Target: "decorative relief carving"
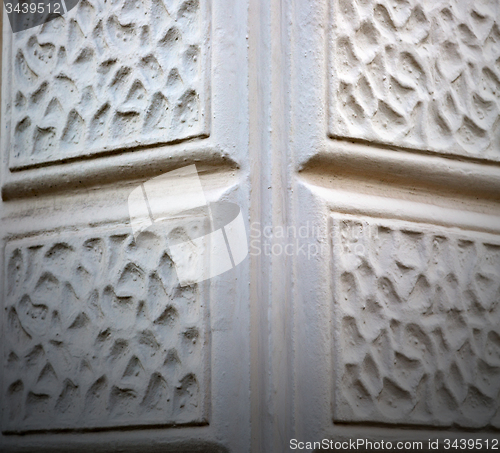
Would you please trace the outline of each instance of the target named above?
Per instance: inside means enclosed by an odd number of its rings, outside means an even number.
[[[171,142],[206,134],[206,90],[204,61],[208,50],[203,9],[206,0],[81,0],[78,5],[64,16],[36,28],[14,34],[12,41],[12,131],[10,167],[15,168],[93,154],[105,151],[151,144]]]
[[[500,160],[500,10],[496,1],[452,0],[440,0],[429,2],[414,0],[331,0],[332,20],[330,91],[330,135],[376,141],[392,145]]]
[[[469,428],[491,427],[500,428],[500,238],[491,235],[409,223],[333,215],[333,254],[335,366],[334,420],[346,422],[374,422],[445,426],[456,425]]]
[[[135,241],[129,230],[102,230],[83,234],[59,235],[51,239],[44,238],[13,241],[6,246],[3,327],[4,369],[3,389],[4,431],[14,431],[109,427],[139,425],[204,423],[206,390],[206,335],[204,325],[206,319],[199,286],[180,287],[162,236],[144,231]]]

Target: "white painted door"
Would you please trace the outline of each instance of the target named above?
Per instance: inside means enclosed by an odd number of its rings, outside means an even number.
[[[288,264],[292,282],[289,313],[290,389],[286,401],[291,400],[289,430],[283,437],[306,441],[354,441],[359,449],[383,449],[382,443],[370,445],[366,442],[392,442],[393,449],[419,450],[421,445],[397,442],[422,442],[422,449],[454,446],[488,445],[498,436],[500,378],[496,373],[499,354],[500,279],[499,216],[499,66],[500,47],[496,40],[500,5],[496,2],[331,0],[323,2],[295,2],[288,10],[289,35],[282,41],[289,47],[291,83],[285,88],[290,104],[283,109],[290,112],[290,194],[288,223],[309,227],[309,238],[300,240],[320,252],[311,257],[301,255]],[[344,450],[349,444],[336,444]]]
[[[100,1],[82,0],[63,17],[14,35],[4,17],[2,68],[2,261],[2,448],[6,451],[208,451],[253,452],[310,451],[337,442],[394,442],[422,442],[427,449],[429,440],[478,439],[492,443],[499,426],[500,289],[499,131],[498,6],[497,2],[329,0],[314,2],[271,0],[241,2],[197,0]],[[207,226],[197,217],[188,229],[179,210],[222,201],[236,204],[246,227],[250,255],[237,265],[245,250],[237,228],[222,228],[203,245],[211,253],[183,252],[195,229]],[[169,172],[195,164],[202,193],[185,172],[177,184],[158,185]],[[223,258],[232,269],[203,282],[196,278],[200,255],[211,269],[223,269]],[[179,225],[161,223],[166,215],[176,217]],[[172,236],[183,246],[172,251]]]
[[[120,1],[82,0],[63,17],[15,34],[4,16],[2,79],[2,392],[1,451],[248,451],[250,440],[249,260],[234,269],[208,281],[199,281],[188,273],[179,279],[181,262],[173,257],[168,231],[160,221],[164,207],[169,214],[197,207],[195,186],[188,183],[179,195],[179,188],[188,180],[198,186],[205,204],[222,201],[235,203],[247,225],[249,208],[247,8],[244,3],[183,0]],[[187,172],[172,185],[156,178],[195,164],[199,181]],[[172,236],[192,233],[180,218]],[[229,242],[238,238],[232,225],[223,230]],[[230,242],[234,266],[241,261]],[[148,212],[155,226],[148,225]]]

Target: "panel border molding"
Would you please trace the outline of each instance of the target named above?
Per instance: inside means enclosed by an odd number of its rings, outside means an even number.
[[[204,426],[209,424],[211,391],[210,286],[206,281],[195,286],[195,308],[189,308],[190,295],[179,290],[174,266],[163,260],[167,249],[158,250],[157,262],[149,263],[148,248],[159,236],[146,232],[134,239],[131,227],[109,224],[88,228],[66,228],[56,231],[39,231],[19,237],[8,235],[4,237],[2,251],[3,310],[2,336],[12,329],[23,338],[15,340],[12,346],[20,350],[8,356],[7,341],[2,341],[2,395],[7,392],[17,368],[29,372],[19,377],[25,389],[36,395],[38,387],[58,400],[52,415],[64,398],[65,386],[75,391],[83,405],[81,392],[86,390],[85,405],[79,408],[81,412],[61,418],[61,413],[53,422],[55,426],[45,425],[42,417],[8,421],[8,407],[3,408],[2,431],[3,435],[111,431]],[[145,397],[164,381],[163,373],[171,373],[176,363],[189,369],[181,377],[176,367],[174,376],[181,382],[177,388],[174,381],[166,381],[173,415],[152,412],[153,419],[143,421],[139,413],[135,421],[114,410],[129,400],[117,400],[114,390],[130,384],[137,393],[136,398]],[[104,406],[95,405],[97,413],[87,413],[88,396],[103,374],[110,395]],[[108,342],[98,355],[108,349],[108,355],[92,357],[79,349],[79,343],[92,334]],[[171,344],[163,366],[143,347],[154,347],[154,337],[166,333],[169,341],[162,339],[158,347]],[[182,405],[188,405],[192,385],[198,389],[199,400],[195,419],[182,419]],[[55,370],[60,387],[55,387],[36,375],[42,376],[49,365]],[[131,373],[132,367],[152,373],[140,386]],[[74,373],[82,356],[87,361],[94,378],[87,377],[86,369]],[[54,361],[60,357],[59,346],[77,349],[62,361],[63,365]],[[136,310],[120,311],[122,301],[127,305],[131,300],[137,305]],[[124,341],[135,346],[122,357]],[[30,260],[47,261],[47,266],[34,266]],[[193,371],[191,354],[195,357],[202,356]],[[10,357],[18,355],[12,367],[5,365]],[[109,278],[100,278],[105,272],[102,265],[109,266]],[[181,405],[179,419],[175,418],[175,404]],[[162,312],[170,307],[174,307],[164,320]],[[68,266],[75,275],[65,275]],[[46,328],[56,318],[57,326]],[[145,363],[137,368],[137,357]],[[90,279],[91,286],[79,284]],[[201,376],[187,379],[195,372]],[[29,275],[35,267],[37,275]],[[131,321],[139,316],[142,322]],[[114,345],[107,341],[108,337],[113,339]],[[124,324],[116,317],[121,314]],[[142,402],[135,409],[140,411]]]
[[[157,137],[151,140],[133,140],[129,143],[101,146],[88,152],[74,153],[65,157],[60,153],[52,158],[19,165],[12,163],[11,155],[14,144],[12,140],[13,130],[16,126],[13,122],[14,99],[15,93],[6,89],[13,77],[14,57],[12,50],[14,37],[7,19],[3,25],[3,34],[5,38],[3,45],[2,71],[4,75],[2,113],[2,129],[12,131],[2,135],[2,147],[5,151],[2,164],[2,190],[4,199],[18,197],[14,193],[29,196],[35,192],[31,185],[33,181],[38,181],[39,190],[44,191],[44,187],[55,187],[59,185],[58,175],[65,174],[64,179],[67,184],[71,178],[76,186],[81,186],[80,179],[87,179],[93,167],[97,167],[96,178],[99,179],[99,175],[106,166],[108,175],[113,173],[113,168],[121,156],[123,160],[122,168],[132,164],[144,167],[172,158],[183,145],[189,154],[191,148],[209,148],[213,145],[206,141],[211,136],[212,122],[211,90],[212,78],[211,70],[212,50],[212,0],[203,0],[199,2],[201,6],[201,61],[201,84],[204,88],[200,94],[200,126],[198,132],[180,137],[162,139]],[[80,164],[86,169],[75,172],[71,167],[72,163],[75,168]],[[78,146],[86,148],[83,140]],[[32,29],[19,33],[33,33]],[[155,157],[159,152],[167,156]]]
[[[342,424],[372,423],[393,426],[419,426],[431,428],[459,427],[473,430],[484,429],[496,431],[500,430],[500,383],[495,378],[500,362],[500,337],[494,316],[500,316],[497,298],[500,290],[499,281],[494,275],[500,273],[500,239],[498,235],[415,222],[346,214],[330,211],[329,227],[332,250],[330,269],[333,299],[332,308],[332,355],[334,374],[331,380],[333,421]],[[482,372],[471,372],[478,367]]]

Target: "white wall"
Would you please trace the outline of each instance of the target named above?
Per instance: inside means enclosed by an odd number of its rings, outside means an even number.
[[[162,0],[128,1],[83,0],[63,18],[14,35],[4,17],[2,58],[1,165],[2,312],[1,445],[4,451],[289,451],[291,439],[314,442],[324,439],[417,440],[494,436],[500,428],[500,170],[500,39],[498,2],[357,0],[291,1]],[[238,203],[254,246],[247,260],[228,273],[187,288],[180,287],[161,232],[132,235],[127,202],[130,193],[148,179],[195,162],[207,200]]]

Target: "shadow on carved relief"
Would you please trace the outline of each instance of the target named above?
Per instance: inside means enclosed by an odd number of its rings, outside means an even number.
[[[5,349],[3,403],[5,432],[88,429],[153,425],[198,425],[207,423],[207,410],[205,300],[198,285],[181,287],[161,233],[143,232],[135,238],[127,231],[108,229],[99,232],[15,241],[8,243],[6,258],[5,319]]]
[[[342,423],[373,423],[475,429],[487,428],[500,429],[500,335],[498,328],[500,321],[500,245],[497,237],[475,233],[458,233],[445,229],[361,218],[334,216],[333,229],[335,299],[335,335],[334,358],[339,379],[334,392],[334,421]]]

